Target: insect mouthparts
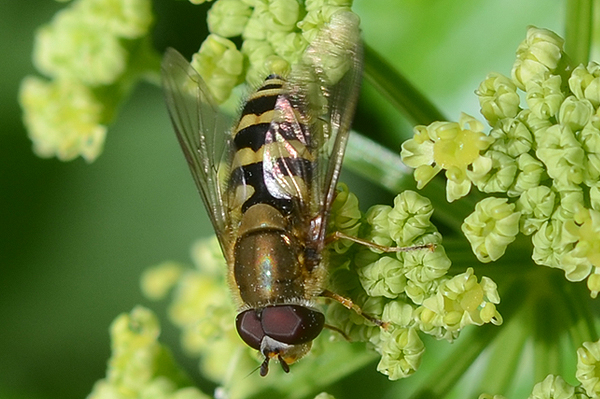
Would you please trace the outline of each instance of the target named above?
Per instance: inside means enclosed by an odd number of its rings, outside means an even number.
[[[268,367],[270,359],[270,355],[268,354],[264,354],[265,358],[263,362],[260,367],[260,374],[263,378],[264,377],[268,374]],[[289,373],[290,369],[288,363],[282,358],[281,354],[277,354],[277,357],[282,369],[285,373]]]

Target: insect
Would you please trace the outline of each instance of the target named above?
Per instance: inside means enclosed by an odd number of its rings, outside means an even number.
[[[358,31],[358,22],[343,15],[334,19],[308,48],[303,59],[287,77],[271,74],[246,100],[237,123],[228,131],[226,117],[220,113],[203,79],[177,51],[168,48],[162,64],[162,74],[168,108],[175,131],[218,238],[228,265],[230,287],[240,307],[235,326],[242,340],[265,356],[259,374],[266,376],[270,359],[277,359],[285,372],[289,372],[289,365],[305,355],[324,327],[325,317],[314,301],[319,296],[329,296],[358,311],[355,305],[325,289],[327,259],[323,259],[328,220],[357,98],[362,68],[362,51]],[[344,67],[335,81],[328,76],[331,57]]]

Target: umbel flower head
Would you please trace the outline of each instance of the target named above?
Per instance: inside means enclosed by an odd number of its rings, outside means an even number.
[[[435,122],[428,126],[416,126],[414,138],[405,142],[402,147],[403,160],[407,165],[415,168],[415,178],[418,183],[417,187],[422,188],[438,173],[443,169],[446,169],[447,185],[447,200],[452,201],[462,197],[470,192],[471,182],[467,177],[468,167],[472,166],[474,162],[480,159],[480,151],[487,149],[491,142],[490,138],[483,133],[483,124],[466,114],[461,115],[458,123],[444,122]]]
[[[176,365],[169,351],[158,340],[160,329],[156,315],[146,308],[138,306],[129,313],[120,315],[115,319],[110,328],[112,355],[108,362],[106,377],[96,382],[88,398],[93,399],[116,398],[142,398],[147,397],[168,399],[169,398],[208,399],[209,397],[190,384],[187,378]]]
[[[19,95],[25,123],[36,154],[42,157],[56,157],[66,162],[80,156],[89,162],[94,161],[102,151],[106,135],[107,125],[111,120],[115,110],[128,93],[136,80],[154,66],[158,67],[158,56],[149,44],[149,31],[153,21],[150,0],[76,0],[55,15],[52,21],[39,28],[36,32],[33,57],[35,66],[47,79],[29,76],[23,80]]]
[[[161,55],[152,48],[151,28],[154,20],[151,0],[75,0],[36,32],[33,58],[35,66],[47,79],[28,77],[23,81],[19,95],[25,123],[37,155],[44,157],[55,156],[64,162],[80,156],[89,162],[93,161],[102,153],[107,127],[118,108],[141,77],[157,82]],[[358,18],[350,9],[352,0],[310,0],[303,2],[295,0],[216,0],[208,13],[208,25],[210,33],[190,62],[204,79],[217,102],[221,103],[227,101],[235,87],[245,82],[255,87],[270,73],[286,75],[294,64],[299,62],[308,46],[328,24],[338,25],[337,30],[358,26]],[[348,68],[345,58],[325,52],[318,55],[328,78],[334,79],[342,75]],[[337,46],[343,47],[343,35],[331,38]],[[242,45],[238,46],[231,39],[240,37]],[[190,1],[198,5],[205,1]]]
[[[338,194],[333,204],[330,228],[384,245],[402,246],[429,243],[438,244],[435,250],[423,249],[400,253],[379,253],[344,240],[332,243],[327,254],[331,275],[327,287],[337,293],[348,296],[367,314],[385,321],[389,326],[384,330],[354,312],[336,303],[327,305],[326,321],[334,330],[323,333],[315,342],[310,356],[295,364],[290,378],[302,379],[314,373],[314,367],[329,355],[334,364],[343,360],[349,346],[346,339],[368,343],[381,357],[377,369],[393,380],[409,376],[418,369],[426,347],[419,336],[423,334],[451,341],[468,325],[501,324],[503,319],[495,308],[500,299],[494,282],[487,277],[477,278],[471,269],[454,276],[448,276],[450,262],[441,245],[441,237],[430,220],[433,209],[428,200],[411,191],[404,192],[395,199],[394,206],[374,206],[364,215],[359,211],[357,198],[344,185],[340,185]],[[148,298],[163,299],[172,287],[176,287],[169,313],[172,321],[182,329],[182,346],[191,355],[200,356],[202,373],[230,391],[249,393],[257,389],[252,382],[228,381],[223,378],[233,366],[237,375],[245,375],[256,369],[262,360],[253,349],[246,347],[236,333],[234,327],[235,312],[226,282],[226,267],[216,238],[197,242],[192,252],[196,269],[187,269],[170,261],[147,270],[142,280],[143,291]]]
[[[462,229],[478,259],[483,262],[495,261],[500,258],[519,233],[530,235],[533,246],[532,258],[537,264],[562,269],[569,281],[586,280],[593,298],[600,292],[600,207],[599,194],[600,112],[599,107],[600,65],[594,62],[572,67],[563,52],[563,39],[549,30],[530,27],[525,40],[519,45],[510,78],[497,73],[488,75],[477,91],[482,113],[492,130],[486,135],[481,124],[469,116],[461,115],[459,124],[451,122],[436,122],[428,126],[416,126],[414,137],[402,146],[402,157],[407,164],[415,168],[415,178],[421,188],[442,169],[446,171],[448,200],[453,201],[467,195],[472,186],[490,196],[480,201],[471,215],[465,219]]]
[[[120,315],[115,319],[110,328],[112,355],[108,362],[106,377],[96,382],[88,398],[92,399],[115,398],[198,399],[206,399],[210,397],[191,385],[191,382],[177,366],[167,348],[159,342],[160,328],[156,316],[148,309],[138,306],[129,313]],[[559,376],[550,375],[534,386],[532,393],[529,397],[534,399],[571,398],[585,399],[596,398],[600,395],[598,372],[600,365],[600,342],[585,342],[577,351],[577,365],[576,378],[582,385],[578,387],[572,386]],[[397,329],[390,332],[385,332],[386,338],[382,346],[388,355],[381,360],[380,364],[400,363],[411,368],[413,360],[418,359],[423,350],[423,345],[419,339],[415,329]],[[164,264],[149,270],[144,282],[155,287],[146,287],[149,293],[157,288],[157,278],[163,276],[173,283],[174,271],[184,272],[180,266],[172,264]],[[254,393],[274,388],[268,385],[254,384],[242,384],[244,391],[227,391],[222,387],[216,389],[214,397],[228,396],[234,398],[250,397]],[[499,395],[481,394],[479,399],[504,399]],[[284,385],[292,389],[289,393],[301,386],[294,381],[288,381]],[[334,399],[331,395],[320,393],[314,399]],[[197,248],[201,253],[210,248],[210,244],[203,249]],[[223,346],[216,346],[211,350],[217,352]],[[171,284],[165,283],[159,291]],[[207,258],[199,254],[205,260],[209,260],[211,255]],[[314,368],[308,371],[313,375]],[[401,361],[392,361],[400,357]],[[240,366],[239,360],[234,366]]]
[[[214,97],[219,102],[224,102],[229,98],[234,87],[245,81],[255,87],[269,74],[274,73],[285,75],[302,59],[308,46],[328,24],[338,24],[342,26],[358,25],[358,18],[350,9],[352,0],[310,0],[302,2],[295,0],[269,0],[265,1],[241,0],[217,0],[208,12],[208,26],[210,34],[193,57],[192,64],[206,82]],[[345,67],[344,60],[334,55],[320,60],[327,74],[334,73],[339,76]],[[242,45],[238,48],[231,38],[241,37]]]

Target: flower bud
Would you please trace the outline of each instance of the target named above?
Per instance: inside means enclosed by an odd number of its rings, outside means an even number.
[[[22,82],[19,95],[20,104],[24,111],[24,121],[34,145],[34,150],[38,156],[45,157],[55,156],[64,161],[71,160],[80,155],[89,162],[95,160],[102,150],[106,134],[106,126],[102,124],[103,106],[95,97],[89,88],[77,82],[69,80],[58,80],[50,82],[34,77],[27,77]]]
[[[229,40],[214,34],[210,34],[202,44],[200,50],[193,55],[191,64],[203,78],[217,102],[222,103],[230,96],[232,90],[239,82],[241,74],[243,70],[243,57],[240,51],[238,51],[234,43]]]
[[[517,50],[517,59],[513,66],[511,73],[513,80],[518,87],[525,91],[527,83],[533,78],[548,72],[553,73],[558,64],[562,55],[564,40],[550,30],[533,27],[528,27],[526,39],[520,44]]]
[[[588,65],[587,67],[580,65],[574,69],[568,82],[571,90],[576,97],[581,100],[586,99],[590,101],[594,107],[598,107],[600,104],[600,64],[592,61]]]
[[[545,73],[534,76],[526,82],[526,98],[527,104],[534,115],[541,119],[548,119],[554,117],[559,110],[564,98],[564,95],[561,90],[561,77],[557,75],[550,75]]]
[[[219,0],[213,4],[208,12],[207,17],[208,28],[211,33],[224,37],[232,37],[241,35],[244,30],[252,12],[250,7],[240,0]]]
[[[490,73],[475,92],[478,97],[482,114],[488,121],[492,127],[501,119],[508,118],[514,118],[517,114],[520,108],[520,98],[516,92],[517,87],[509,78],[497,73]]]
[[[600,386],[598,383],[598,377],[600,369],[600,341],[594,342],[584,342],[581,347],[577,350],[577,368],[576,377],[589,397],[596,397],[600,396]]]
[[[573,96],[568,96],[561,105],[557,118],[559,123],[562,125],[567,126],[574,132],[580,130],[590,121],[595,110],[589,100],[585,99],[580,100]]]
[[[519,226],[520,212],[515,211],[515,204],[509,204],[505,198],[500,198],[488,197],[476,204],[474,212],[465,219],[461,229],[470,243],[474,253],[481,262],[488,262],[497,260],[503,255],[508,245],[515,240],[516,236],[519,231]]]
[[[33,56],[36,67],[43,73],[50,77],[55,78],[77,80],[86,85],[95,86],[112,84],[126,69],[127,53],[115,35],[108,34],[103,26],[89,23],[76,9],[68,8],[56,14],[51,23],[40,28],[37,32]]]

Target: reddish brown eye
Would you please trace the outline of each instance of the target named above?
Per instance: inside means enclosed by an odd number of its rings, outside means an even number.
[[[256,311],[253,309],[249,309],[237,315],[236,320],[236,326],[238,333],[244,342],[251,347],[259,351],[260,349],[261,342],[265,334],[259,318]]]
[[[249,309],[237,315],[236,320],[236,326],[238,333],[245,343],[254,349],[261,350],[261,342],[266,335],[279,342],[290,345],[297,345],[311,341],[317,337],[322,330],[324,325],[324,316],[321,312],[298,305],[282,305],[278,306],[267,307],[261,310]]]
[[[315,339],[323,329],[325,316],[320,312],[298,305],[283,305],[279,306],[268,307],[263,310],[260,317],[264,334],[278,341],[291,345],[301,344]]]

